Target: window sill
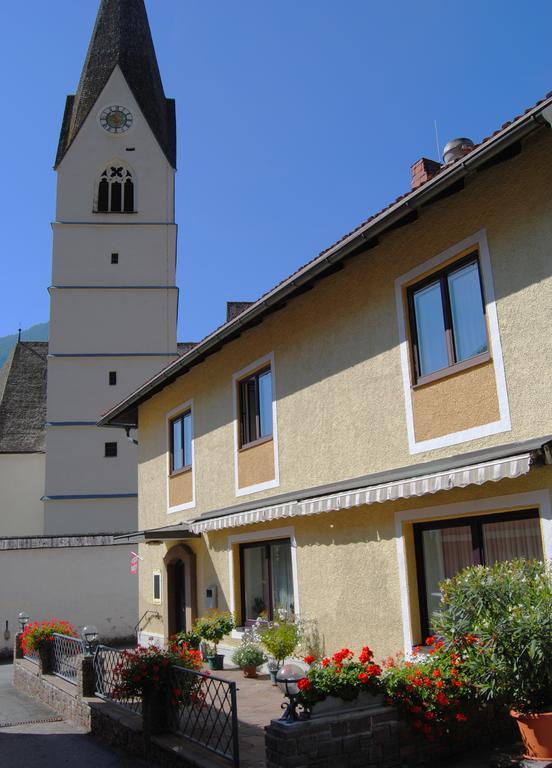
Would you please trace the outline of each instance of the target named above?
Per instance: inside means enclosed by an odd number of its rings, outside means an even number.
[[[426,385],[449,377],[466,370],[485,364],[491,360],[491,355],[488,351],[468,359],[419,378],[412,386],[413,391]]]
[[[92,213],[96,215],[104,215],[108,216],[117,215],[121,216],[132,215],[136,215],[139,211],[119,211],[121,212],[113,211],[101,211],[93,210]]]
[[[175,477],[188,473],[192,471],[192,465],[188,465],[178,470],[169,473],[169,478]]]
[[[273,434],[260,438],[259,439],[245,444],[241,446],[238,450],[239,453],[244,452],[250,449],[271,441],[273,441]]]

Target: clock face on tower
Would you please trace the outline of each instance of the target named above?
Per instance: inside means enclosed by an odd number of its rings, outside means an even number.
[[[118,105],[110,106],[103,110],[100,116],[100,125],[108,132],[114,134],[120,134],[129,130],[133,123],[133,115],[126,107]]]

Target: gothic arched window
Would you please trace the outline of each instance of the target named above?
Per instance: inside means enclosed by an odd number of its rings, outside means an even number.
[[[133,213],[135,209],[134,206],[134,183],[132,173],[122,165],[110,165],[101,174],[98,186],[97,195],[97,204],[96,211],[100,213]]]

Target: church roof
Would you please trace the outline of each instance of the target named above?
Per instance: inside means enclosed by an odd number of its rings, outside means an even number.
[[[36,453],[45,451],[45,432],[48,342],[17,342],[0,371],[0,453]]]
[[[67,98],[55,165],[59,165],[107,83],[115,67],[119,65],[134,96],[150,127],[172,167],[176,167],[176,121],[174,100],[165,97],[146,11],[144,0],[102,0],[76,94]]]

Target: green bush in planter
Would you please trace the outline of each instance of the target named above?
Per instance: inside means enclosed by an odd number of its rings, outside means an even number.
[[[284,618],[277,621],[260,630],[261,643],[265,648],[276,660],[278,664],[282,664],[288,656],[293,656],[301,638],[300,628],[297,624],[288,619]]]
[[[474,566],[441,583],[442,599],[440,610],[433,618],[433,625],[436,632],[463,649],[464,674],[468,676],[482,699],[496,702],[500,705],[524,713],[552,711],[552,575],[549,567],[538,561],[513,560],[486,567]]]
[[[208,652],[208,656],[217,654],[217,648],[219,643],[225,635],[229,634],[235,626],[232,614],[228,612],[222,612],[212,611],[211,613],[197,620],[193,630],[212,647],[209,649],[212,653]]]
[[[253,643],[244,643],[236,650],[232,657],[232,662],[241,669],[248,667],[254,667],[256,668],[267,662],[267,657],[259,646]]]

